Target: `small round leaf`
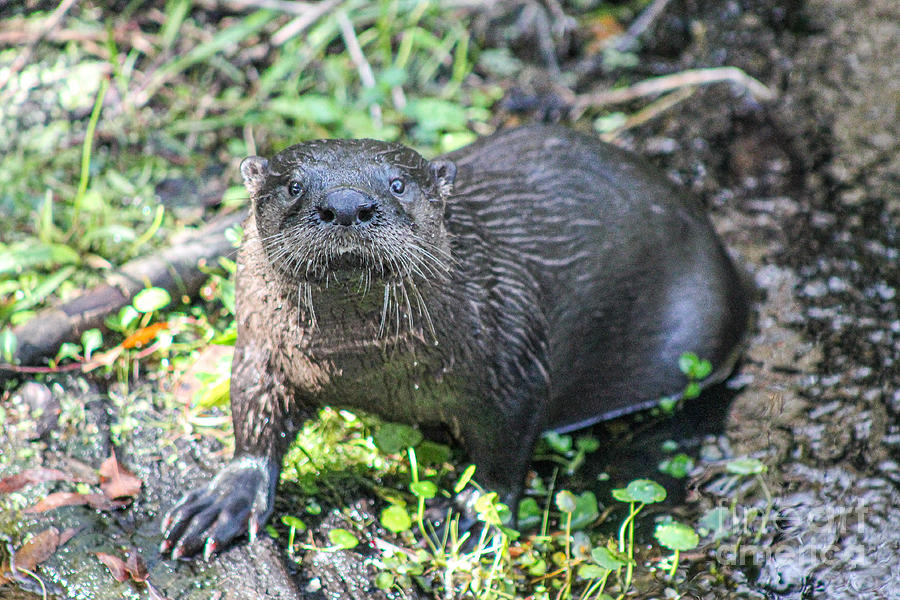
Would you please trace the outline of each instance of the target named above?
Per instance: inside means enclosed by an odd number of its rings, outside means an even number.
[[[377,447],[383,452],[387,454],[395,454],[411,446],[415,446],[420,443],[423,439],[421,432],[407,425],[394,423],[383,423],[373,435],[373,439]]]
[[[162,309],[171,302],[171,297],[168,291],[162,288],[152,287],[143,290],[139,292],[134,296],[132,304],[137,311],[141,313],[147,313]]]
[[[381,524],[387,529],[395,533],[397,533],[408,530],[411,526],[412,522],[408,513],[405,508],[397,505],[393,505],[384,509],[381,514]]]
[[[427,500],[433,498],[437,495],[438,489],[434,483],[430,481],[418,481],[410,484],[410,491],[417,497],[423,498]]]
[[[560,510],[565,513],[571,513],[575,511],[577,505],[575,495],[566,490],[556,493],[556,504],[559,509]]]
[[[666,490],[656,482],[646,479],[638,479],[629,483],[625,488],[628,495],[634,501],[649,504],[663,501],[666,497]]]
[[[598,579],[607,575],[611,570],[596,565],[588,564],[582,564],[578,570],[578,576],[584,579]]]
[[[690,527],[684,524],[672,521],[658,524],[655,530],[654,535],[661,545],[671,550],[684,551],[696,548],[699,542],[699,538],[696,532]]]
[[[523,531],[536,528],[540,526],[542,521],[542,513],[537,502],[534,498],[527,497],[521,500],[518,507],[518,522],[519,528]]]
[[[683,478],[687,476],[694,466],[693,458],[683,453],[679,453],[662,461],[659,465],[659,470],[675,478]]]
[[[587,527],[595,521],[599,516],[598,502],[594,492],[586,491],[578,496],[575,501],[575,508],[573,515],[571,526],[573,530],[579,530]]]
[[[572,449],[572,437],[568,435],[564,435],[551,431],[544,434],[543,438],[552,450],[560,454],[566,454]]]
[[[346,529],[336,528],[328,532],[328,537],[332,544],[344,549],[351,549],[358,545],[359,542],[355,535]]]
[[[280,518],[282,522],[285,526],[296,529],[298,531],[305,531],[307,528],[306,524],[300,519],[294,516],[290,515],[284,515]]]
[[[376,587],[381,590],[386,591],[392,588],[394,584],[395,579],[393,574],[387,571],[381,571],[375,578],[374,582]]]
[[[103,339],[102,333],[97,327],[83,332],[81,336],[81,341],[85,358],[89,359],[93,352],[102,347]]]
[[[594,562],[601,567],[608,570],[615,570],[627,564],[625,561],[621,560],[611,551],[605,547],[596,547],[591,552],[591,556]]]
[[[726,470],[730,473],[740,475],[749,475],[760,474],[766,472],[767,468],[762,462],[754,458],[742,458],[738,459],[732,460],[726,464]]]

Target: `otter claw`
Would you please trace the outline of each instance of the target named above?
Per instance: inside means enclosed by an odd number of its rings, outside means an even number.
[[[209,561],[211,557],[217,550],[217,545],[214,539],[208,538],[204,546],[203,557],[205,561]]]
[[[179,545],[172,550],[171,555],[172,560],[179,560],[185,556],[183,546]]]
[[[251,544],[255,543],[258,534],[259,524],[258,519],[254,513],[250,518],[248,524],[249,536],[249,540]]]

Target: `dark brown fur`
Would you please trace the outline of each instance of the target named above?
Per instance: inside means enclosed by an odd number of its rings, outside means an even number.
[[[179,556],[193,554],[206,544],[207,554],[238,535],[249,520],[252,530],[269,515],[281,457],[302,423],[323,405],[359,408],[391,420],[447,428],[477,466],[476,477],[514,503],[518,498],[536,437],[545,429],[565,430],[649,406],[686,384],[676,362],[688,350],[713,361],[719,380],[729,369],[748,319],[748,294],[698,203],[631,155],[563,127],[533,126],[502,132],[432,162],[399,145],[367,140],[316,141],[291,147],[269,161],[253,157],[241,165],[253,203],[237,272],[238,341],[235,351],[231,391],[237,459],[208,486],[185,497],[166,520],[164,548]]]

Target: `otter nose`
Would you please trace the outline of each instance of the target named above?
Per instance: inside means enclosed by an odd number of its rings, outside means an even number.
[[[327,193],[322,204],[317,209],[319,217],[324,223],[332,223],[344,226],[348,226],[365,223],[371,220],[374,215],[376,204],[363,194],[355,190],[347,188],[340,188]]]

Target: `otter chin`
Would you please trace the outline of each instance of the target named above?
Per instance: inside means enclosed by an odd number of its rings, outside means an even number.
[[[270,515],[282,457],[304,421],[325,405],[369,412],[390,420],[446,430],[476,465],[476,480],[514,506],[519,500],[535,441],[544,430],[566,431],[655,405],[661,397],[676,395],[687,383],[677,364],[682,353],[692,352],[711,361],[715,368],[705,385],[724,379],[736,360],[750,314],[749,292],[698,202],[632,154],[561,126],[534,125],[503,131],[431,161],[405,146],[373,140],[318,140],[291,146],[269,159],[250,156],[240,166],[251,204],[236,272],[237,339],[232,367],[231,396],[236,456],[210,483],[184,496],[164,518],[162,550],[178,557],[213,553],[250,530],[251,538]]]

